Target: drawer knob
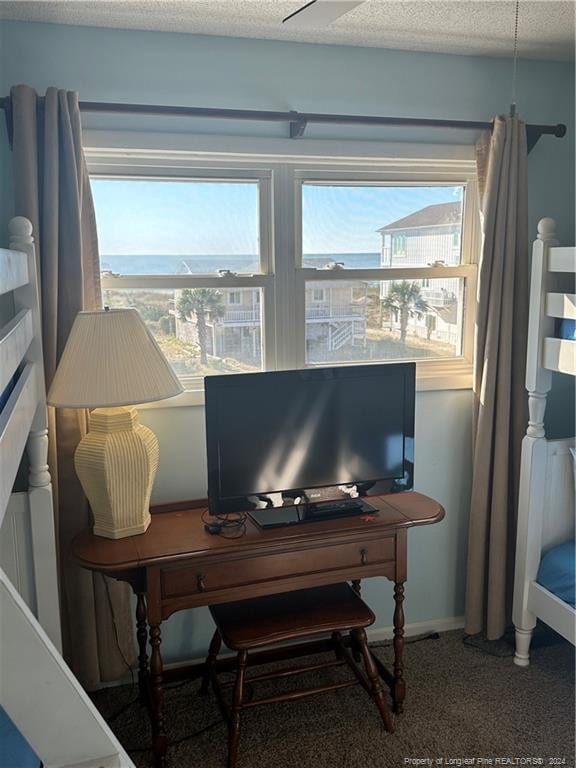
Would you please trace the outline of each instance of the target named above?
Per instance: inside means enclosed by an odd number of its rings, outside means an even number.
[[[206,587],[204,574],[198,574],[197,577],[197,585],[198,591],[203,592],[205,591]]]
[[[367,565],[368,563],[368,551],[366,548],[362,548],[360,553],[361,555],[361,561],[362,565]]]

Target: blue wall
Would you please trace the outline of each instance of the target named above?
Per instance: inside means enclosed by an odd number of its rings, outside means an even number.
[[[4,44],[0,52],[0,76],[4,94],[10,85],[24,82],[42,91],[50,85],[79,90],[82,99],[227,107],[393,115],[483,120],[509,109],[511,60],[226,38],[4,22]],[[417,397],[416,482],[418,489],[436,497],[448,510],[443,524],[411,531],[407,614],[408,622],[448,619],[463,614],[466,536],[471,457],[471,394],[467,391],[420,392]],[[558,219],[560,237],[564,243],[574,242],[574,76],[571,64],[522,60],[519,67],[518,110],[527,121],[542,123],[564,122],[570,127],[567,139],[543,138],[529,158],[530,240],[542,215]],[[143,410],[141,418],[155,430],[160,440],[161,464],[154,492],[157,501],[203,495],[206,487],[203,408]],[[86,115],[85,127],[96,127],[284,136],[286,126],[216,123]],[[173,616],[164,632],[167,658],[178,658],[203,651],[211,630],[204,610]],[[401,131],[314,127],[306,133],[313,137],[381,138],[389,140],[470,143],[474,137],[460,132]],[[573,400],[568,379],[555,381],[548,414],[548,430],[559,436],[573,431]],[[377,612],[380,627],[391,624],[389,585],[375,579],[364,591]],[[6,219],[10,212],[9,200],[0,211]],[[5,148],[0,127],[0,160]]]

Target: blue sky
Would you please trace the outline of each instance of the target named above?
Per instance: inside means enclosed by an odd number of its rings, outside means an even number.
[[[202,182],[194,183],[167,181],[92,179],[92,187],[96,211],[101,255],[156,254],[190,254],[254,254],[258,252],[258,189],[255,183]],[[461,197],[461,187],[412,187],[330,186],[306,184],[303,189],[303,253],[346,253],[379,252],[381,238],[375,230],[430,204],[455,201]]]

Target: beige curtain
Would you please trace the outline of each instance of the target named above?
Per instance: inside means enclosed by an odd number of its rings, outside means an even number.
[[[470,517],[466,599],[466,633],[472,635],[484,631],[489,641],[502,637],[510,617],[521,441],[527,424],[527,399],[524,387],[528,300],[527,153],[525,125],[516,117],[497,117],[491,135],[481,137],[477,147],[477,159],[480,187],[484,243],[480,262],[474,370],[474,435],[473,478]]]
[[[77,311],[101,306],[98,251],[93,203],[84,156],[77,94],[49,88],[43,100],[28,86],[17,86],[11,89],[12,141],[16,215],[25,216],[32,221],[40,272],[44,355],[47,387],[51,381]],[[72,537],[90,523],[90,512],[73,468],[73,452],[86,427],[86,411],[50,409],[49,460],[54,485],[58,549],[64,655],[75,674],[87,688],[96,687],[100,682],[117,679],[126,673],[126,665],[134,662],[134,643],[128,586],[91,573],[74,565],[68,555]]]

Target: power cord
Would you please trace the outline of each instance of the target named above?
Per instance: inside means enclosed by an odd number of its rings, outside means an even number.
[[[136,696],[135,698],[131,698],[127,703],[123,705],[115,712],[110,715],[106,715],[105,718],[106,722],[111,723],[127,711],[132,707],[140,704],[140,697]],[[190,684],[191,680],[183,680],[183,681],[175,683],[163,685],[163,691],[172,691]]]
[[[240,538],[246,533],[246,521],[247,517],[246,513],[240,512],[234,512],[210,514],[206,512],[202,512],[202,519],[205,530],[214,535],[220,535],[226,538]]]
[[[126,657],[121,646],[119,638],[119,633],[110,592],[110,587],[107,579],[103,574],[102,577],[106,594],[114,631],[115,642],[118,652],[121,657],[124,664],[130,673],[132,690],[134,690],[135,686],[134,670]]]
[[[221,717],[220,719],[213,721],[201,729],[175,740],[168,742],[168,747],[173,747],[200,736],[219,725],[224,724],[224,721]],[[129,746],[125,748],[126,752],[133,754],[138,754],[150,751],[149,747],[139,747],[132,748]]]
[[[404,638],[404,644],[406,645],[413,644],[419,642],[431,640],[436,640],[440,639],[440,634],[436,632],[432,632],[425,635],[408,638]],[[368,643],[371,648],[386,648],[393,647],[393,641],[376,641]]]
[[[138,697],[129,701],[112,714],[105,717],[106,722],[109,724],[113,722],[133,706],[139,702]]]
[[[115,644],[119,654],[123,662],[130,674],[131,680],[131,693],[133,697],[115,713],[106,718],[108,722],[112,722],[132,706],[139,701],[139,696],[134,697],[135,683],[134,671],[127,659],[121,646],[118,628],[115,615],[108,580],[103,574],[102,578],[107,600],[113,627]]]
[[[173,747],[198,737],[224,723],[224,719],[220,717],[200,729],[175,740],[169,741],[168,746]],[[437,640],[441,637],[437,632],[433,632],[426,635],[404,640],[405,644],[410,644],[430,640]],[[138,699],[127,703],[111,716],[106,717],[106,721],[110,723],[126,711],[138,701]],[[132,747],[129,746],[124,749],[130,754],[142,754],[148,752],[151,748],[138,746]],[[190,684],[191,680],[186,680],[170,685],[164,687],[164,690],[173,690]],[[390,641],[377,641],[369,644],[373,648],[384,648],[393,646]],[[253,689],[249,691],[248,699],[252,698],[253,694]],[[246,685],[249,686],[249,680]]]

